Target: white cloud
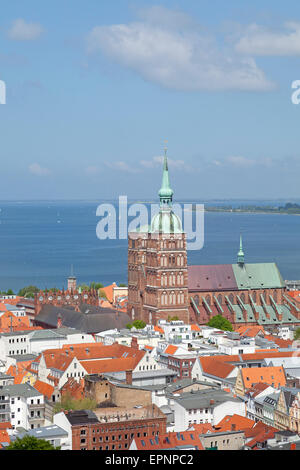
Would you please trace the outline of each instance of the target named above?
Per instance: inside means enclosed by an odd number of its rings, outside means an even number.
[[[40,36],[44,30],[40,24],[36,23],[28,23],[21,18],[14,20],[7,34],[10,39],[23,41],[34,40]]]
[[[142,160],[140,161],[140,165],[146,168],[162,167],[163,162],[164,158],[163,156],[155,156],[150,160]],[[189,171],[192,169],[191,168],[185,161],[181,160],[175,160],[168,157],[168,167],[177,170],[185,171]]]
[[[115,170],[130,173],[136,173],[140,172],[140,170],[134,166],[132,167],[127,163],[123,161],[116,161],[114,162],[105,162],[105,165],[110,168]]]
[[[256,64],[253,58],[242,57],[232,49],[220,49],[215,39],[202,31],[199,25],[196,26],[192,18],[187,15],[160,7],[142,10],[142,17],[140,21],[124,24],[118,24],[107,26],[96,26],[89,34],[87,40],[89,54],[101,52],[119,64],[135,71],[145,79],[171,89],[191,91],[204,90],[268,90],[273,88],[273,84],[265,77],[264,73]]]
[[[246,157],[242,156],[230,156],[220,160],[215,160],[212,162],[214,166],[222,167],[227,166],[235,167],[240,168],[250,168],[258,166],[263,167],[269,167],[273,165],[273,161],[271,158],[263,157],[265,158],[255,159],[250,159]]]
[[[38,163],[34,163],[29,166],[29,172],[37,176],[47,176],[51,174],[51,171],[47,168],[41,167]]]
[[[288,22],[284,24],[285,31],[272,31],[256,24],[249,25],[241,35],[235,46],[235,50],[240,53],[261,56],[287,56],[300,55],[300,22]]]

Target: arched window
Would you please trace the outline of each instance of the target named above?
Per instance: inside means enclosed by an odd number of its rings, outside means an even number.
[[[207,295],[205,299],[208,305],[212,304],[211,303],[211,299],[209,295]]]
[[[234,297],[232,293],[229,295],[229,299],[232,304],[234,303]]]
[[[197,306],[199,306],[199,296],[197,295],[194,296],[194,301]]]
[[[220,305],[222,305],[222,296],[220,293],[217,298]]]

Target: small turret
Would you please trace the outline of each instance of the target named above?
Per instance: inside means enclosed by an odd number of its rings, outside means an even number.
[[[237,261],[238,265],[243,266],[245,262],[244,259],[244,254],[242,244],[242,237],[240,234],[240,249],[239,249]]]

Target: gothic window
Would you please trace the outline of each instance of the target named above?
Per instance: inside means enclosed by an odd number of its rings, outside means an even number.
[[[229,295],[229,299],[232,304],[234,303],[234,297],[232,293]]]
[[[277,303],[278,298],[277,297],[277,290],[274,291],[274,296],[273,297],[275,302]]]
[[[194,302],[195,302],[198,307],[199,305],[199,297],[200,296],[196,295],[194,297]]]
[[[245,295],[243,292],[241,295],[241,299],[244,304],[245,302]]]
[[[174,291],[173,290],[170,294],[170,305],[175,305],[176,303],[176,299]]]
[[[205,299],[208,305],[212,304],[211,303],[211,299],[209,295],[207,295]]]
[[[222,304],[222,296],[220,293],[218,296],[218,301],[221,306]]]
[[[252,294],[252,298],[255,303],[257,299],[256,292],[255,290]]]

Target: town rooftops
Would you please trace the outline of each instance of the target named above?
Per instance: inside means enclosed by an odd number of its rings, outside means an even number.
[[[14,385],[9,385],[5,386],[1,389],[1,393],[4,395],[15,396],[21,396],[25,398],[43,395],[30,385],[28,384],[12,384]]]
[[[79,312],[72,308],[62,307],[58,307],[46,304],[42,306],[39,314],[35,317],[34,321],[36,324],[55,328],[57,325],[59,315],[61,316],[61,320],[64,327],[69,327],[74,328],[82,332],[91,333],[95,333],[115,328],[119,329],[125,327],[130,321],[129,316],[123,312],[116,313],[116,311],[110,308],[102,308],[99,306],[88,305],[84,304],[80,305],[81,312]]]
[[[92,423],[98,423],[99,421],[95,413],[91,410],[75,410],[73,411],[69,411],[65,413],[65,415],[72,426],[80,425],[84,425]]]
[[[180,397],[174,396],[174,400],[180,405],[186,409],[213,408],[219,405],[228,401],[239,403],[242,401],[239,398],[235,397],[231,394],[222,390],[218,390],[214,388],[210,388],[198,391],[194,391],[182,393]]]
[[[26,435],[33,436],[37,438],[44,439],[66,437],[68,436],[68,434],[65,430],[58,426],[54,424],[53,425],[45,426],[34,429],[31,429],[25,432],[21,432],[15,437],[22,438]],[[11,440],[13,441],[13,436]]]

